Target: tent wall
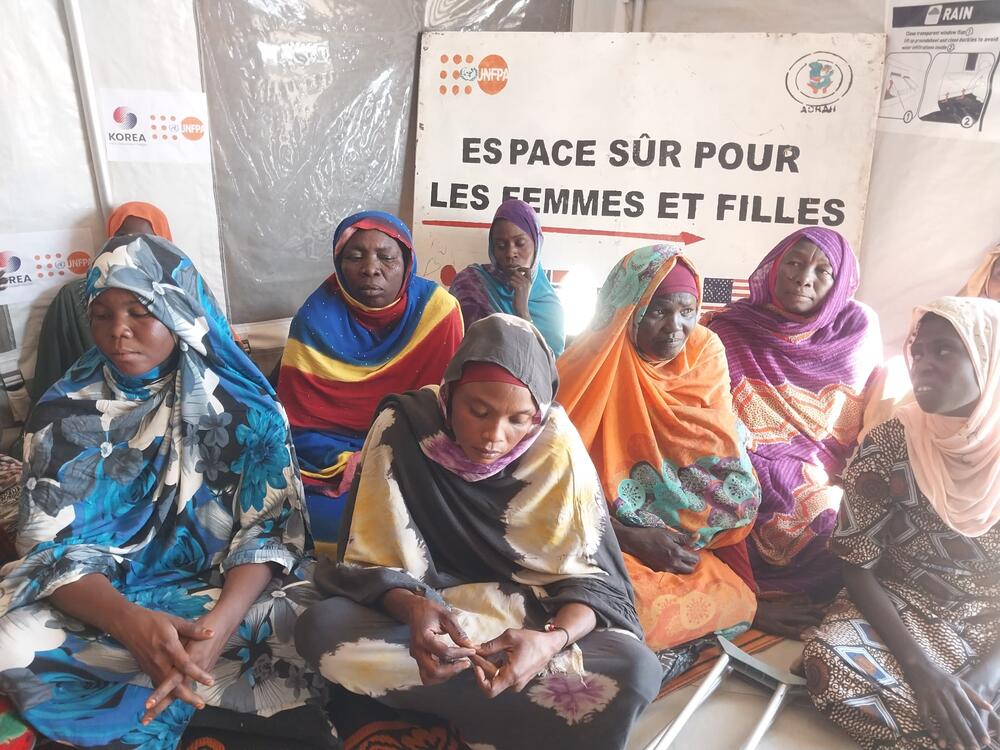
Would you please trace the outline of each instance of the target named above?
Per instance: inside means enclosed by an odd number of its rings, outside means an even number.
[[[89,227],[96,245],[104,238],[104,224],[95,190],[63,6],[59,0],[19,0],[2,4],[0,30],[0,73],[6,106],[0,110],[0,151],[3,155],[4,178],[0,183],[0,233]],[[139,3],[122,0],[80,0],[80,6],[95,88],[183,90],[202,91],[198,41],[191,4],[174,0],[145,0]],[[110,162],[113,203],[142,199],[160,206],[168,216],[176,242],[190,254],[221,299],[223,284],[211,167],[207,164],[138,163]]]
[[[898,349],[913,304],[956,289],[987,247],[999,240],[1000,145],[880,133],[877,140],[865,234],[860,251],[864,278],[860,295],[880,313],[890,353]],[[61,0],[14,0],[3,4],[0,32],[0,78],[7,106],[0,110],[0,153],[5,173],[0,185],[0,234],[86,227],[97,245],[104,233],[94,185]],[[96,88],[203,90],[196,3],[183,0],[79,0]],[[642,28],[647,31],[883,31],[885,7],[881,0],[841,0],[835,3],[809,3],[791,0],[645,0]],[[144,198],[161,206],[170,218],[177,243],[190,253],[220,298],[224,296],[224,267],[211,165],[112,162],[110,168],[114,202]],[[565,23],[569,1],[501,0],[487,4],[425,0],[407,28],[499,28],[483,21],[483,5],[495,19],[522,19],[500,28],[530,28],[535,23]],[[324,218],[323,226],[305,226],[293,246],[278,246],[270,234],[254,252],[272,254],[272,265],[324,256],[333,224],[352,202],[344,195]],[[574,30],[627,30],[636,2],[620,3],[609,0],[574,0],[572,17]],[[409,105],[399,108],[400,123],[391,137],[404,145],[392,153],[402,167],[392,173],[403,182],[380,202],[407,215],[412,164],[412,121]],[[240,234],[235,204],[221,202],[228,263],[238,262],[245,238]],[[219,163],[220,145],[214,141],[217,172],[238,182],[245,179],[236,167]],[[39,310],[11,310],[16,325],[37,326]],[[30,342],[22,352],[22,369],[30,378],[34,352]],[[246,283],[229,281],[230,292],[244,296]],[[208,82],[210,96],[223,96],[226,86]],[[215,33],[239,35],[222,20]],[[285,299],[277,313],[286,314],[294,305]],[[402,93],[412,97],[412,82],[402,85]],[[547,2],[558,10],[539,15]],[[355,185],[359,196],[365,193],[364,183]],[[260,320],[249,312],[239,320]]]

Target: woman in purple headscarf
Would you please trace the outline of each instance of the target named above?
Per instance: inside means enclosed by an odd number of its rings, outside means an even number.
[[[473,323],[496,312],[512,314],[531,322],[538,329],[557,358],[565,348],[564,317],[561,302],[541,267],[540,259],[543,237],[537,213],[526,203],[516,199],[509,199],[500,205],[494,217],[489,234],[489,264],[472,264],[457,274],[449,290],[460,302],[466,329]]]
[[[735,410],[750,432],[750,456],[764,492],[756,523],[746,545],[758,589],[757,628],[795,638],[822,618],[820,604],[832,598],[841,587],[840,565],[827,548],[843,495],[838,479],[854,449],[861,428],[866,385],[881,360],[881,336],[874,311],[853,299],[859,280],[858,262],[846,240],[834,230],[813,227],[795,230],[768,254],[750,277],[751,296],[713,317],[707,325],[721,337],[727,351]]]

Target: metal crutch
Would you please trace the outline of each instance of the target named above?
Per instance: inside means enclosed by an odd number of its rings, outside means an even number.
[[[743,745],[742,750],[755,750],[775,719],[786,699],[804,691],[805,681],[785,670],[775,669],[748,654],[720,635],[718,639],[723,652],[715,666],[675,720],[663,729],[643,750],[667,750],[696,711],[718,687],[729,673],[735,672],[772,691],[772,696],[763,715],[754,728],[748,741]]]
[[[733,671],[772,691],[772,696],[765,710],[746,743],[742,746],[742,750],[755,750],[776,718],[786,700],[797,695],[805,692],[805,680],[784,670],[774,668],[744,652],[727,639],[720,636],[719,641],[723,650],[732,660]]]
[[[679,715],[666,727],[646,746],[643,750],[667,750],[696,711],[711,695],[733,669],[729,654],[723,653]]]

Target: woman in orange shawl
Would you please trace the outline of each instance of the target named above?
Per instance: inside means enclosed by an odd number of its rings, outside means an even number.
[[[649,646],[658,652],[715,632],[732,635],[750,627],[756,606],[746,559],[725,552],[748,535],[760,502],[760,489],[744,446],[743,428],[733,412],[725,351],[717,336],[698,323],[702,284],[692,264],[671,246],[659,245],[635,250],[616,265],[601,290],[594,321],[559,360],[560,399],[594,460],[611,508],[612,519],[635,590],[638,614]]]

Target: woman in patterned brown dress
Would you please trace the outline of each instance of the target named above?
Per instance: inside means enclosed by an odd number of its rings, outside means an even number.
[[[916,401],[871,431],[844,475],[845,498],[831,546],[843,560],[846,586],[805,648],[804,661],[812,697],[817,708],[846,730],[865,748],[923,749],[999,747],[1000,720],[994,707],[1000,706],[1000,498],[1000,302],[948,297],[916,310],[908,351]]]

